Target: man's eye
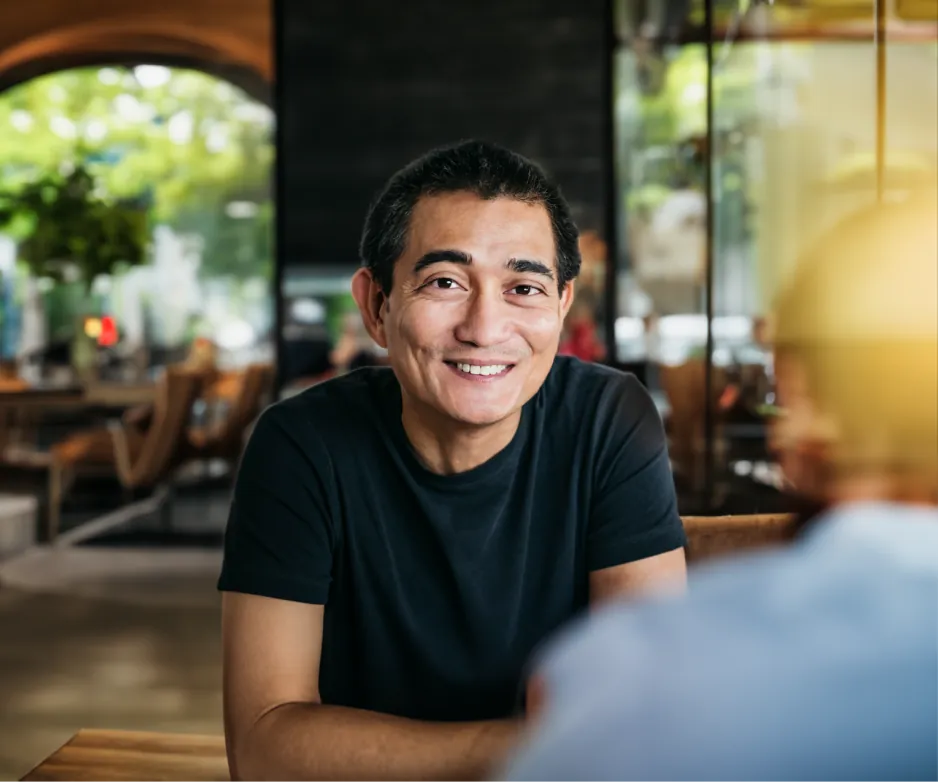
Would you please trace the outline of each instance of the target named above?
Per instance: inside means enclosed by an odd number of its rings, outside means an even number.
[[[457,283],[453,280],[449,278],[437,278],[426,284],[430,287],[434,287],[439,289],[448,290],[457,287]]]
[[[517,285],[512,289],[517,295],[524,296],[532,296],[542,293],[537,287],[530,285]]]

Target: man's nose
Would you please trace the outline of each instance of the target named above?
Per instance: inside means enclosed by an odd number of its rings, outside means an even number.
[[[511,317],[500,291],[488,290],[478,290],[467,300],[463,315],[455,330],[455,336],[461,342],[481,347],[495,346],[506,340],[510,329]]]

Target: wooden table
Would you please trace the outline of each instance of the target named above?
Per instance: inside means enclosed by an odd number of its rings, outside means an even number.
[[[106,382],[87,385],[75,385],[63,386],[42,384],[4,389],[0,383],[0,453],[11,440],[10,434],[16,427],[24,424],[27,417],[40,418],[45,412],[99,407],[121,409],[154,402],[156,394],[156,384],[151,382],[139,383]]]
[[[66,744],[41,763],[25,776],[23,780],[71,780],[75,782],[119,780],[229,780],[224,738],[220,736],[209,736],[85,729],[80,731]]]

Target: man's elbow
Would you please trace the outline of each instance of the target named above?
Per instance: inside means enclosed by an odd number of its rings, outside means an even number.
[[[274,726],[300,703],[285,703],[269,709],[259,716],[246,730],[238,731],[231,729],[226,730],[227,756],[231,781],[246,780],[274,780],[283,778],[283,771],[277,762],[283,753],[273,745],[276,736],[283,733],[283,725]]]
[[[227,746],[227,754],[230,778],[234,782],[242,780],[261,780],[271,778],[270,772],[266,769],[264,759],[270,755],[263,750],[263,739],[257,734],[253,727],[241,736],[228,736],[226,740]]]

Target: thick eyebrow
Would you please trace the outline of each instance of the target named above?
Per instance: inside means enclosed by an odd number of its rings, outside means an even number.
[[[464,251],[447,249],[427,252],[416,261],[413,271],[415,274],[433,264],[446,262],[467,265],[472,265],[472,256]],[[542,275],[553,281],[554,275],[550,268],[541,261],[513,258],[506,263],[506,268],[521,274],[535,274]]]
[[[433,264],[447,262],[465,265],[469,265],[473,262],[470,254],[457,250],[435,250],[426,253],[417,260],[412,271],[416,273]]]
[[[517,273],[526,274],[536,274],[545,276],[553,281],[554,275],[550,268],[544,263],[539,261],[513,258],[511,258],[506,265],[509,269]]]

